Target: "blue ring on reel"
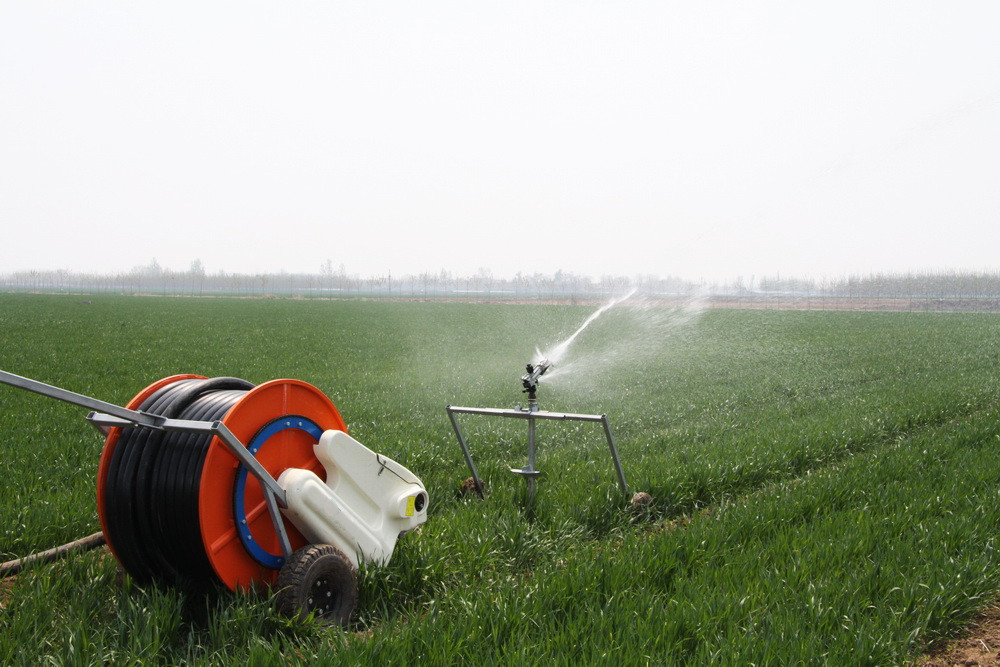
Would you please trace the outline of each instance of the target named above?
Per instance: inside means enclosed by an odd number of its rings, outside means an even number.
[[[245,505],[245,489],[249,471],[241,464],[234,487],[234,514],[238,536],[247,552],[260,564],[271,569],[279,569],[286,560],[282,554],[272,554],[257,543],[253,538],[247,519]],[[323,430],[313,421],[304,417],[293,415],[287,415],[275,419],[260,430],[249,443],[248,449],[255,458],[260,450],[273,435],[288,429],[297,429],[306,432],[318,442]]]

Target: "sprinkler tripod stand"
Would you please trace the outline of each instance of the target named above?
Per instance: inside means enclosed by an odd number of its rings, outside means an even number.
[[[528,405],[526,409],[519,405],[512,409],[463,407],[448,405],[446,409],[460,445],[478,494],[483,497],[485,490],[475,466],[465,437],[455,415],[460,414],[473,414],[521,419],[528,420],[528,437],[527,464],[522,468],[510,468],[511,473],[523,476],[526,482],[529,495],[533,496],[535,492],[535,480],[542,472],[535,469],[536,453],[536,420],[549,420],[597,422],[602,424],[609,448],[617,477],[624,494],[628,496],[628,488],[611,431],[607,415],[579,414],[543,411],[538,408],[537,389],[541,377],[552,365],[547,359],[543,359],[536,364],[528,364],[522,380],[523,392],[528,394]]]

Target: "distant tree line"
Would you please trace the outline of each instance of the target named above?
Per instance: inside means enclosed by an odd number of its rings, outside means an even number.
[[[230,273],[223,271],[208,274],[198,259],[185,271],[175,271],[161,266],[155,260],[149,264],[114,273],[98,274],[65,271],[22,271],[0,275],[0,290],[43,292],[141,294],[192,296],[232,295],[241,296],[357,297],[380,297],[435,298],[446,297],[491,298],[538,296],[567,298],[619,293],[639,281],[649,290],[687,293],[696,288],[695,284],[675,278],[662,279],[651,277],[629,278],[621,276],[606,275],[596,278],[560,271],[553,274],[519,273],[512,277],[496,277],[489,269],[480,269],[472,275],[459,275],[443,269],[437,272],[397,275],[391,273],[369,276],[348,273],[342,265],[335,270],[329,261],[322,264],[318,273]]]
[[[1000,272],[956,272],[929,273],[880,273],[865,275],[856,275],[820,281],[796,279],[763,278],[756,290],[765,293],[806,293],[839,297],[887,297],[954,298],[1000,298]]]
[[[113,273],[99,274],[65,271],[20,271],[0,275],[0,289],[12,291],[96,294],[203,296],[276,296],[306,298],[382,298],[494,300],[552,299],[569,302],[603,298],[635,288],[644,296],[671,299],[696,295],[734,306],[760,304],[802,306],[802,300],[808,300],[807,307],[829,307],[837,299],[889,308],[894,303],[901,309],[923,309],[952,305],[960,309],[1000,310],[1000,272],[877,273],[820,280],[786,277],[739,278],[726,282],[691,281],[677,277],[603,275],[598,278],[559,270],[554,273],[521,273],[499,278],[486,268],[467,276],[444,270],[416,274],[363,276],[346,272],[343,265],[334,268],[331,261],[324,262],[317,273],[230,273],[223,271],[208,273],[199,259],[192,262],[186,271],[170,270],[154,260],[147,265]]]

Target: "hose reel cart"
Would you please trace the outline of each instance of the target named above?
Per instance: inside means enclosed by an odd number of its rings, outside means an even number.
[[[399,538],[426,521],[428,497],[422,482],[406,468],[353,440],[334,404],[319,389],[299,380],[279,379],[256,386],[239,379],[176,374],[151,384],[121,407],[0,370],[0,382],[91,409],[87,419],[106,435],[97,473],[97,510],[105,540],[119,563],[137,582],[202,587],[218,582],[235,591],[260,586],[273,587],[279,613],[304,617],[311,613],[327,622],[345,623],[352,613],[357,593],[356,573],[359,562],[387,563]]]

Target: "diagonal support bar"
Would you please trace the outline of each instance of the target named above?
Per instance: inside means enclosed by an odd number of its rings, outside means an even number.
[[[447,406],[447,411],[452,425],[457,437],[466,462],[469,468],[478,494],[483,498],[485,494],[484,487],[473,462],[472,458],[462,431],[453,411],[450,406]]]
[[[629,495],[629,491],[614,440],[612,436],[609,422],[606,415],[601,415],[601,420],[613,461],[614,467],[621,486],[626,496]]]
[[[12,386],[55,399],[115,416],[128,421],[129,423],[148,427],[157,428],[165,418],[132,410],[90,397],[0,370],[0,383]]]

